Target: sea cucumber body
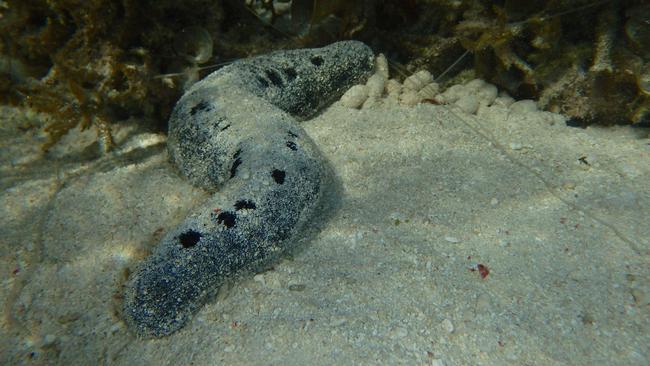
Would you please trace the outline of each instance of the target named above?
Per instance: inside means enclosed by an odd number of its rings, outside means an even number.
[[[286,249],[312,216],[324,182],[322,162],[313,143],[295,120],[309,118],[322,107],[339,97],[350,86],[367,78],[372,71],[374,54],[367,46],[357,41],[337,42],[324,48],[283,51],[236,62],[210,75],[192,87],[178,102],[169,121],[168,147],[172,161],[192,183],[215,193],[177,227],[169,231],[150,256],[141,263],[129,281],[125,292],[124,315],[128,325],[139,335],[158,337],[168,335],[181,328],[214,293],[227,277],[240,270],[275,258]]]

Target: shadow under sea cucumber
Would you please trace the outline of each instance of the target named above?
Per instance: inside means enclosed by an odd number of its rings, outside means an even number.
[[[128,282],[125,293],[124,316],[128,325],[136,334],[146,337],[166,336],[180,329],[209,300],[225,279],[238,271],[275,258],[282,253],[311,218],[323,188],[323,164],[314,144],[296,121],[311,117],[353,85],[363,81],[372,73],[374,57],[372,50],[361,42],[344,40],[322,48],[281,51],[236,62],[215,72],[196,84],[182,96],[176,105],[169,122],[168,147],[172,161],[191,182],[210,191],[218,191],[161,240],[152,254],[141,263]]]

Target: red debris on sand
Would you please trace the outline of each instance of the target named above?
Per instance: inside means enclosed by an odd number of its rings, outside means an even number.
[[[477,267],[478,270],[482,278],[484,279],[489,275],[489,271],[488,267],[482,264],[478,264]]]
[[[479,263],[474,267],[470,268],[470,271],[475,272],[473,271],[478,271],[481,277],[481,278],[485,279],[489,274],[490,273],[489,268],[485,265]]]

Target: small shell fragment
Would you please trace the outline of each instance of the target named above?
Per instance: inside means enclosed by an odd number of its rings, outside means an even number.
[[[360,108],[369,96],[369,88],[365,85],[356,85],[351,87],[348,91],[344,93],[340,100],[343,105],[350,108]]]
[[[405,88],[411,90],[418,91],[428,84],[433,81],[433,77],[429,71],[425,70],[421,70],[406,78],[403,83]]]

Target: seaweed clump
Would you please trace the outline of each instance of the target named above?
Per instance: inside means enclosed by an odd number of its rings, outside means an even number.
[[[111,123],[133,117],[141,117],[145,119],[165,120],[174,101],[182,90],[178,85],[167,83],[155,76],[161,73],[171,61],[180,58],[173,48],[173,38],[189,24],[210,24],[209,29],[215,33],[222,21],[223,13],[220,2],[204,0],[175,1],[97,0],[84,1],[68,0],[17,0],[0,2],[0,25],[2,41],[0,45],[0,103],[23,105],[48,115],[50,122],[45,128],[49,138],[42,148],[46,151],[70,130],[78,126],[82,128],[96,127],[98,138],[105,151],[113,145],[110,130]]]
[[[639,0],[534,0],[525,2],[513,0],[365,0],[361,1],[267,0],[159,0],[0,0],[0,103],[28,106],[49,116],[47,149],[74,127],[95,128],[105,150],[112,146],[111,127],[115,122],[134,117],[144,120],[166,121],[174,102],[186,87],[213,68],[204,66],[277,49],[320,46],[337,40],[355,38],[370,44],[375,51],[385,53],[399,73],[407,74],[420,69],[430,70],[439,81],[457,66],[506,90],[515,97],[537,99],[542,108],[564,114],[584,124],[625,124],[650,122],[650,6]]]

